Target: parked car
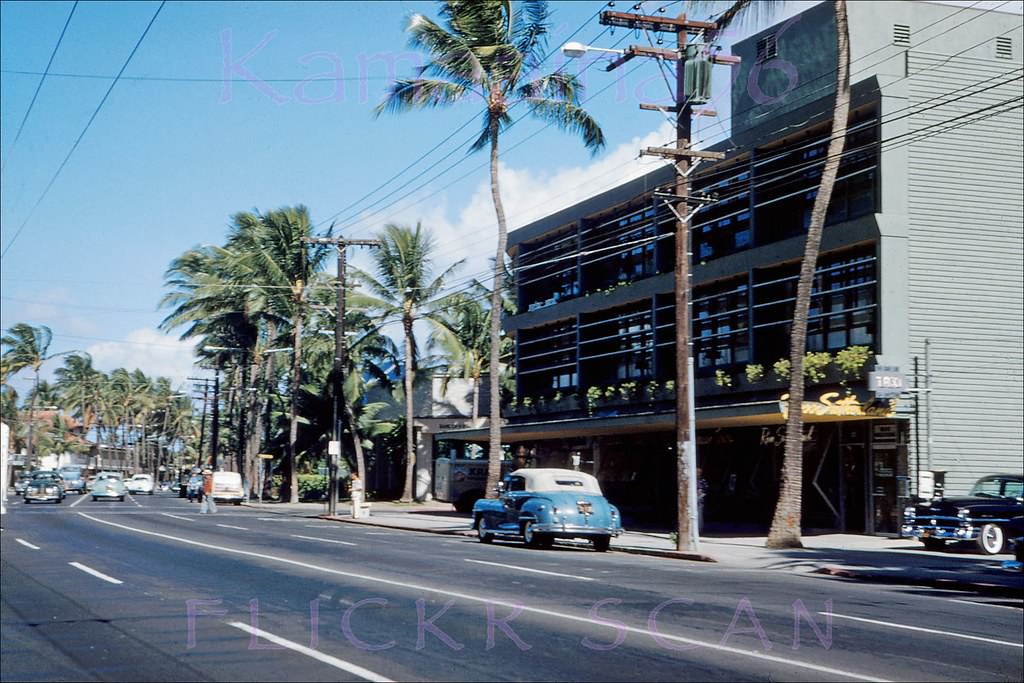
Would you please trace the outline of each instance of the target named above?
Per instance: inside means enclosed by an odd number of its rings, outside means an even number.
[[[577,471],[560,469],[518,469],[506,476],[500,486],[501,494],[499,499],[480,499],[473,505],[473,525],[481,542],[489,543],[496,538],[521,538],[529,547],[549,547],[556,538],[582,538],[592,542],[596,551],[603,552],[609,548],[611,538],[622,534],[621,519],[618,509],[606,501],[594,476]]]
[[[94,502],[100,499],[110,499],[115,498],[120,501],[124,500],[126,493],[126,488],[121,474],[113,472],[101,472],[97,476],[90,494]]]
[[[37,502],[53,502],[57,504],[62,503],[65,495],[64,483],[58,472],[50,470],[36,471],[26,486],[24,494],[24,503]]]
[[[98,475],[92,475],[86,478],[86,487],[87,491],[91,491],[94,485]]]
[[[213,489],[212,496],[215,502],[220,502],[231,503],[235,505],[240,505],[245,499],[245,493],[242,479],[240,474],[235,472],[218,471],[213,473]]]
[[[87,489],[85,477],[81,466],[63,466],[58,471],[65,483],[65,492],[85,493]]]
[[[993,555],[1003,551],[1012,530],[1012,521],[1024,513],[1024,476],[1017,474],[1000,474],[983,477],[976,482],[966,497],[944,498],[923,502],[906,508],[904,512],[905,521],[902,530],[904,535],[913,536],[921,540],[927,549],[940,549],[949,541],[975,541],[983,553]]]
[[[154,481],[152,475],[146,474],[136,474],[125,483],[125,487],[129,494],[144,494],[153,495],[154,491]]]

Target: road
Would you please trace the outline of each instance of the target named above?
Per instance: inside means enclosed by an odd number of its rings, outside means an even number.
[[[216,515],[198,515],[199,506],[165,493],[108,503],[70,495],[63,505],[10,505],[0,535],[2,681],[356,680],[1023,680],[1021,604],[940,591],[853,583],[822,576],[734,568],[560,546],[546,552],[511,543],[484,545],[472,539],[383,529],[264,512],[254,508],[220,506]]]

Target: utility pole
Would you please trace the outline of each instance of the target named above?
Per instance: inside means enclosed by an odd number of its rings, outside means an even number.
[[[332,373],[334,377],[333,439],[338,445],[338,453],[329,453],[329,478],[328,515],[336,515],[338,498],[338,459],[341,454],[342,429],[340,425],[345,411],[340,409],[343,394],[347,361],[347,348],[344,325],[345,313],[346,269],[346,259],[347,247],[354,246],[379,247],[381,242],[375,239],[347,239],[339,237],[319,237],[303,238],[305,242],[317,244],[334,244],[337,251],[337,276],[335,340],[335,353]],[[355,425],[348,425],[353,439],[358,438]],[[359,472],[360,479],[364,478],[364,472]]]
[[[195,382],[193,386],[194,391],[198,391],[200,382],[202,385],[202,412],[199,443],[197,447],[197,457],[196,466],[200,466],[202,460],[203,446],[205,439],[206,417],[206,413],[209,397],[209,384],[210,380],[207,378],[200,378],[188,377],[189,380]]]
[[[688,21],[684,13],[675,18],[610,11],[601,12],[600,24],[654,33],[676,33],[677,49],[632,45],[605,69],[611,71],[637,56],[677,62],[674,105],[669,107],[641,104],[641,109],[675,114],[676,141],[674,147],[650,147],[641,151],[641,155],[658,156],[674,160],[676,178],[671,193],[655,193],[675,216],[675,271],[674,292],[675,314],[675,381],[676,391],[675,450],[677,462],[677,551],[693,552],[699,551],[697,495],[695,422],[693,391],[693,365],[690,328],[691,324],[690,219],[711,197],[690,195],[689,176],[696,164],[705,159],[722,159],[725,154],[695,150],[690,147],[691,117],[696,113],[715,115],[709,111],[695,112],[687,92],[688,33],[712,32],[718,28],[714,22]],[[712,63],[734,64],[739,62],[737,57],[715,55],[707,59]],[[698,160],[691,167],[690,159]]]
[[[219,360],[215,367],[215,377],[214,382],[211,433],[211,457],[210,470],[217,471],[217,464],[219,441],[219,387],[220,365]]]

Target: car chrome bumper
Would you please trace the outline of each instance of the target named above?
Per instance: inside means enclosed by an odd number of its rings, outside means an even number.
[[[904,536],[913,537],[922,540],[930,538],[958,541],[976,540],[981,529],[969,525],[956,527],[948,526],[916,525],[903,525],[901,529]]]
[[[601,527],[580,525],[552,523],[546,524],[534,524],[534,530],[538,533],[549,534],[559,537],[572,538],[598,536],[610,536],[617,537],[622,533],[622,529],[614,527]]]

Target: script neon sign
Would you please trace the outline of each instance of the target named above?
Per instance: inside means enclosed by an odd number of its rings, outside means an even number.
[[[826,392],[820,396],[818,401],[804,401],[801,405],[801,411],[804,416],[845,417],[890,417],[894,415],[896,406],[896,399],[891,399],[887,401],[874,401],[864,405],[853,395],[842,396],[839,392]],[[781,396],[779,402],[780,410],[784,417],[788,419],[789,393]]]

